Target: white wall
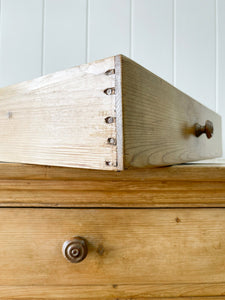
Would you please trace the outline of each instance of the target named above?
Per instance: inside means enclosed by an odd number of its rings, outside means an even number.
[[[217,111],[225,118],[225,0],[0,0],[0,86],[3,86],[30,79],[41,75],[120,53],[127,55],[210,108]],[[222,129],[225,135],[225,124]]]

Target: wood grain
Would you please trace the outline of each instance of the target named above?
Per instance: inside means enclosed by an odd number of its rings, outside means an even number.
[[[173,180],[178,182],[183,181],[225,181],[225,160],[219,164],[189,164],[191,163],[164,167],[156,168],[132,169],[126,170],[123,172],[107,172],[103,170],[94,170],[78,169],[59,167],[24,164],[10,163],[0,163],[0,179],[13,179],[44,180],[91,180],[89,181],[97,180],[120,181],[139,181]]]
[[[115,55],[115,98],[116,118],[116,125],[117,145],[117,164],[118,170],[123,170],[124,168],[124,145],[123,124],[123,120],[122,99],[122,84],[121,63],[121,58],[118,54],[116,57]]]
[[[106,75],[105,71],[114,68],[114,57],[113,57],[90,64],[84,65],[44,76],[34,80],[7,87],[0,90],[0,125],[1,129],[0,136],[1,145],[0,152],[0,161],[31,163],[74,167],[115,170],[117,156],[116,146],[110,145],[107,141],[109,137],[115,137],[116,134],[115,123],[110,124],[106,124],[105,118],[109,116],[115,116],[115,95],[105,95],[104,90],[108,88],[115,87],[115,75]],[[106,165],[106,161],[111,162],[111,165]]]
[[[8,162],[33,163],[38,164],[107,170],[120,170],[131,167],[142,167],[167,165],[221,156],[222,152],[221,145],[221,120],[219,116],[136,63],[121,55],[109,58],[63,71],[58,72],[15,85],[0,89],[0,124],[1,128],[0,137],[1,146],[0,151],[0,160]],[[204,126],[206,120],[212,121],[214,126],[214,133],[213,138],[209,140],[204,136],[197,138],[194,134],[194,124],[199,123]],[[115,121],[109,124],[104,120],[108,117],[112,117]],[[108,94],[104,91],[111,88],[115,89],[115,93]],[[116,71],[109,75],[104,72],[112,69]],[[109,143],[110,138],[115,140],[114,144]]]
[[[18,286],[0,286],[0,296],[2,300],[41,300],[45,299],[54,300],[58,299],[67,300],[83,299],[102,300],[108,299],[112,300],[121,300],[126,299],[131,300],[135,299],[144,300],[148,299],[152,300],[156,299],[161,300],[204,300],[216,300],[225,299],[225,291],[224,284],[182,284],[168,285],[162,284],[154,285],[105,285],[73,286]],[[219,295],[221,296],[210,296],[211,294]]]
[[[109,210],[105,209],[35,209],[27,208],[13,209],[1,208],[0,213],[0,285],[17,286],[26,285],[63,286],[130,284],[136,285],[167,284],[224,284],[225,272],[224,268],[225,260],[225,240],[224,236],[225,224],[225,209],[160,209],[156,210],[134,209]],[[81,264],[72,264],[65,260],[62,254],[62,245],[64,241],[76,235],[84,237],[88,243],[89,252],[87,257]]]
[[[10,164],[4,163],[0,165],[0,206],[28,206],[41,207],[45,206],[56,207],[147,207],[225,207],[225,165],[183,165],[168,167],[158,168],[126,170],[122,172],[112,172],[104,171],[42,166],[34,165]]]
[[[222,156],[221,117],[215,113],[180,91],[168,83],[128,58],[121,56],[122,63],[122,86],[123,118],[124,122],[123,126],[124,136],[124,159],[125,168],[132,167],[139,167],[167,165]],[[194,134],[194,124],[197,123],[204,125],[206,120],[212,120],[214,127],[214,135],[211,139],[207,139],[205,134],[197,138]]]

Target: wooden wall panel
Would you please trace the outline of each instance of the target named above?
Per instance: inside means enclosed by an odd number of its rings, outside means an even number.
[[[130,0],[89,0],[88,15],[89,18],[88,23],[88,50],[87,48],[88,55],[87,57],[88,61],[92,61],[98,59],[118,54],[123,54],[129,56],[130,42]]]
[[[43,70],[44,74],[46,74],[85,63],[86,61],[86,22],[87,0],[47,0],[45,1],[44,18],[44,34],[43,55],[44,53]]]
[[[43,0],[1,0],[1,45],[0,68],[0,86],[4,86],[37,77],[41,75],[42,47],[42,18]]]
[[[215,0],[180,0],[176,2],[176,13],[175,17],[176,29],[175,33],[176,37],[176,86],[180,89],[201,102],[205,105],[212,109],[216,108],[215,94],[216,84],[215,76],[216,74],[215,68],[216,56],[215,40],[216,36],[215,29]]]
[[[171,83],[173,82],[173,0],[157,0],[159,1],[151,0],[134,0],[132,10],[132,39],[131,50],[132,58],[139,63],[154,73],[160,76]]]

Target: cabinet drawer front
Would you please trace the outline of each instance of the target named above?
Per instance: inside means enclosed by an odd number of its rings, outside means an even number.
[[[155,284],[161,283],[165,284],[220,283],[224,282],[225,274],[225,209],[84,209],[46,209],[16,208],[12,209],[2,208],[0,212],[0,286],[9,285],[66,285],[70,286],[79,285]],[[88,255],[82,262],[75,264],[68,261],[63,257],[62,246],[64,242],[74,236],[84,237],[88,246]]]

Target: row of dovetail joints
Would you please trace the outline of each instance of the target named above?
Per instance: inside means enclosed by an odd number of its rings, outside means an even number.
[[[104,92],[105,94],[110,96],[111,95],[115,95],[115,87],[111,87],[104,90]],[[109,116],[105,118],[105,122],[108,124],[114,123],[116,120],[116,118],[111,116]],[[112,137],[110,137],[107,139],[107,143],[111,145],[116,145],[117,143],[116,138]],[[106,75],[111,75],[115,74],[115,69],[110,69],[105,72]],[[105,161],[105,164],[108,166],[112,166],[116,167],[117,165],[117,161],[116,164],[114,164],[110,161]]]

